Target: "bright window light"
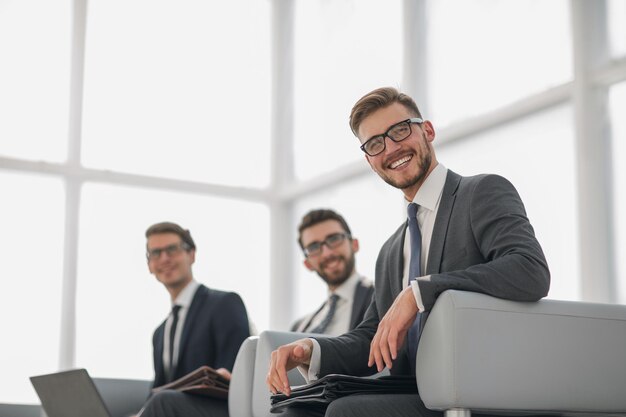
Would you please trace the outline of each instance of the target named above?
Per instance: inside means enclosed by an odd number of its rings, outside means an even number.
[[[64,232],[64,194],[63,184],[59,179],[27,174],[12,174],[0,170],[0,192],[2,196],[0,253],[2,253],[2,280],[5,290],[0,309],[2,320],[2,354],[0,358],[0,403],[39,403],[38,399],[29,381],[29,376],[58,371],[62,290]]]
[[[66,0],[58,1],[36,0],[0,1],[0,155],[31,160],[44,160],[50,162],[60,162],[65,160],[67,152],[67,136],[69,119],[70,31],[70,2]]]
[[[568,81],[572,78],[572,52],[568,2],[561,0],[546,1],[540,0],[512,1],[482,0],[457,1],[453,0],[428,1],[429,14],[427,42],[430,114],[425,116],[435,121],[439,127],[486,112]]]
[[[210,2],[197,0],[153,1],[96,0],[89,2],[83,132],[83,162],[85,166],[133,173],[223,184],[261,187],[269,184],[269,56],[269,1],[237,0],[222,2]]]
[[[610,40],[611,52],[614,57],[623,57],[626,53],[626,25],[624,25],[624,19],[626,16],[626,0],[609,0],[608,5],[609,32]]]

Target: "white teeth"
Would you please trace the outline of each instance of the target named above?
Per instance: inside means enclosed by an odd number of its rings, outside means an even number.
[[[400,159],[396,161],[395,161],[390,165],[392,169],[394,169],[400,165],[410,160],[411,158],[411,156],[407,156],[405,157]]]

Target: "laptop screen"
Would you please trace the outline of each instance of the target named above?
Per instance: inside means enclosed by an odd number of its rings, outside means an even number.
[[[84,368],[56,373],[30,377],[31,382],[40,399],[42,406],[48,417],[111,417],[93,381]]]

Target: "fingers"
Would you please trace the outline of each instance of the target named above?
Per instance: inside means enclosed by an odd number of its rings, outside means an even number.
[[[231,373],[228,369],[224,368],[220,368],[216,370],[216,374],[217,373],[224,377],[225,379],[230,380],[231,378]]]
[[[287,372],[297,366],[305,365],[310,362],[312,347],[311,340],[303,339],[290,344],[282,346],[272,352],[266,382],[270,391],[274,394],[281,392],[289,396],[291,392]]]
[[[285,393],[286,395],[290,395],[290,389],[286,367],[288,356],[285,351],[285,346],[281,346],[280,348],[272,352],[266,383],[270,391],[274,394],[281,392]]]

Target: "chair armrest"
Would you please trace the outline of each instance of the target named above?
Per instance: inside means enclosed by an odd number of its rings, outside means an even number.
[[[265,380],[268,373],[271,352],[280,346],[290,343],[296,340],[308,337],[314,335],[309,333],[284,332],[276,331],[264,331],[259,335],[259,339],[257,347],[254,374],[252,405],[254,417],[274,417],[275,415],[270,413],[270,392],[266,384]],[[304,378],[297,369],[293,369],[288,374],[290,385],[301,385],[306,383]],[[324,337],[323,335],[314,334],[315,338]]]
[[[233,367],[229,390],[228,402],[229,414],[232,417],[252,417],[252,395],[254,372],[258,336],[249,336],[242,344],[239,350]]]
[[[431,312],[421,337],[417,355],[417,383],[422,399],[429,409],[444,410],[457,408],[481,411],[545,411],[614,413],[626,411],[626,306],[551,300],[543,300],[534,303],[516,302],[494,298],[483,294],[458,291],[446,291],[440,296]]]

